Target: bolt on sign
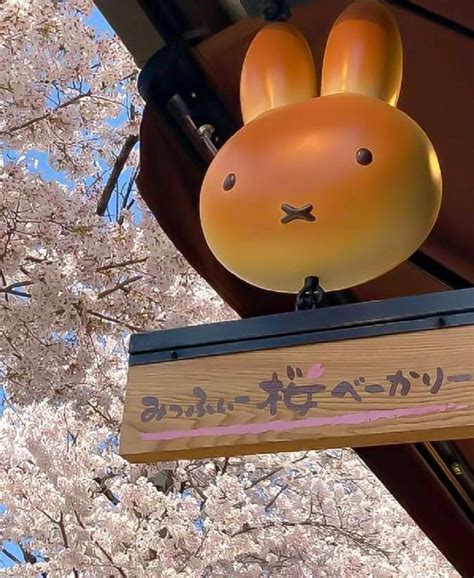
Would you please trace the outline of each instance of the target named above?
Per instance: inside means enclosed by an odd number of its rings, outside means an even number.
[[[129,374],[120,444],[120,454],[131,462],[146,462],[310,449],[469,438],[474,436],[474,288],[421,296],[341,306],[132,336]]]

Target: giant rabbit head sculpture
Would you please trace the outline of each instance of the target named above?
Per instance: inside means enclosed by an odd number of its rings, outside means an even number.
[[[207,242],[218,260],[235,275],[256,286],[277,291],[298,292],[307,276],[317,276],[324,290],[338,290],[359,284],[383,274],[409,257],[424,241],[435,223],[441,202],[441,174],[436,154],[426,134],[412,119],[396,107],[402,79],[402,50],[399,32],[393,16],[379,2],[363,0],[350,5],[336,20],[329,35],[323,63],[321,91],[317,97],[317,81],[311,52],[303,36],[287,23],[277,23],[266,26],[255,37],[248,50],[243,66],[240,89],[244,125],[221,149],[209,167],[202,186],[200,206],[202,225]]]

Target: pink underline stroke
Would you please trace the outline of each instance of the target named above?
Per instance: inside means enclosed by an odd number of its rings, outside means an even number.
[[[239,424],[224,426],[205,427],[186,430],[173,430],[157,432],[140,432],[140,436],[143,441],[165,441],[196,437],[259,434],[270,432],[281,432],[304,428],[341,425],[357,425],[377,421],[383,419],[393,419],[412,416],[421,416],[431,414],[449,412],[468,408],[467,404],[448,403],[387,410],[369,410],[361,412],[355,412],[328,417],[311,417],[293,421],[277,420],[259,423]]]

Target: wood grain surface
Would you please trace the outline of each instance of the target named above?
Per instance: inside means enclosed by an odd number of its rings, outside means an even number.
[[[130,367],[119,453],[130,461],[143,462],[348,446],[353,447],[384,444],[474,437],[474,326],[469,326],[343,341],[322,343]]]

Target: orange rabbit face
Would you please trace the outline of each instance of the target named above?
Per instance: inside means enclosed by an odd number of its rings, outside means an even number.
[[[239,277],[257,286],[278,291],[298,292],[306,276],[317,275],[324,290],[336,290],[362,283],[386,272],[407,258],[426,238],[436,219],[441,197],[441,176],[435,152],[424,132],[406,115],[383,100],[371,95],[341,92],[301,101],[304,87],[297,86],[297,97],[292,100],[291,85],[300,82],[305,72],[300,70],[286,88],[279,82],[280,92],[287,90],[286,103],[267,103],[269,111],[262,113],[261,90],[253,100],[247,95],[249,122],[223,146],[208,169],[201,192],[201,219],[207,242],[218,260]],[[286,30],[291,32],[290,43],[302,39],[284,24],[270,27],[279,34]],[[398,89],[382,86],[383,90],[393,95]],[[367,5],[372,9],[379,4],[363,2],[355,6]],[[307,45],[303,43],[303,67],[307,54]],[[255,51],[256,37],[247,58]]]

